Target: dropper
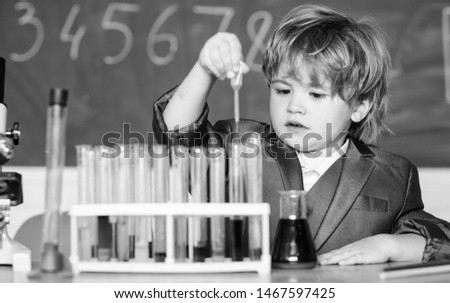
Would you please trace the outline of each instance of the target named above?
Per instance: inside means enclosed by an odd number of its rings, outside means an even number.
[[[239,70],[236,76],[230,80],[230,83],[232,88],[234,92],[234,117],[236,128],[236,132],[239,133],[239,122],[240,118],[239,103],[239,91],[242,85],[242,81],[243,63],[241,60]]]
[[[244,194],[243,189],[243,176],[242,174],[240,154],[241,145],[240,140],[236,142],[232,142],[230,177],[229,198],[231,203],[242,203]],[[230,236],[231,254],[232,261],[243,261],[243,247],[242,242],[243,236],[243,232],[242,228],[243,224],[243,218],[238,216],[231,218],[230,230],[228,232]],[[239,70],[235,77],[230,80],[231,86],[234,92],[234,109],[235,131],[239,139],[239,122],[240,118],[239,107],[239,91],[242,85],[243,62],[241,60]]]

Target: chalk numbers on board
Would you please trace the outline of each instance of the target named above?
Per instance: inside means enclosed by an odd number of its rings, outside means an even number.
[[[135,13],[139,12],[140,8],[137,4],[123,3],[109,3],[106,9],[101,25],[104,30],[113,30],[121,32],[125,38],[123,48],[116,55],[112,56],[108,56],[104,57],[104,63],[110,65],[118,64],[126,58],[130,51],[132,47],[133,41],[133,34],[130,28],[125,24],[118,21],[114,21],[113,18],[114,14],[125,13]]]
[[[149,33],[147,41],[147,52],[148,56],[153,63],[157,65],[164,65],[168,64],[173,60],[178,49],[178,40],[175,35],[168,33],[159,33],[160,29],[163,25],[169,18],[171,16],[178,11],[178,5],[171,5],[164,10],[158,17],[155,21]],[[163,56],[157,55],[155,49],[155,45],[164,42],[169,43],[169,49],[168,53]]]
[[[70,58],[77,61],[79,52],[79,47],[81,40],[85,34],[87,29],[88,28],[84,25],[79,26],[74,34],[70,33],[75,21],[78,14],[79,14],[80,8],[79,4],[75,4],[71,9],[65,23],[64,24],[60,34],[60,41],[65,42],[71,43],[70,52]]]
[[[179,48],[178,38],[173,33],[165,32],[162,29],[166,23],[170,22],[180,10],[178,4],[172,4],[164,9],[154,21],[147,36],[146,47],[147,56],[153,64],[161,66],[166,65],[173,61]],[[118,21],[119,17],[137,15],[141,10],[139,4],[112,2],[106,6],[100,25],[103,31],[117,32],[123,36],[123,44],[109,54],[104,54],[103,63],[109,65],[118,64],[127,58],[133,46],[134,36],[132,29],[122,21]],[[34,30],[34,40],[30,42],[27,50],[20,52],[10,52],[10,60],[17,62],[26,62],[38,54],[44,41],[45,31],[44,24],[36,15],[36,8],[31,2],[21,1],[14,4],[14,9],[21,13],[17,21],[20,26],[32,26]],[[272,14],[266,11],[258,11],[251,14],[247,21],[247,32],[251,45],[244,59],[253,71],[261,71],[261,65],[255,62],[258,55],[264,51],[264,44],[272,24]],[[80,56],[80,46],[89,28],[79,20],[81,7],[75,2],[68,13],[59,36],[61,42],[70,44],[70,59],[74,61],[78,60]],[[191,13],[201,16],[213,16],[219,18],[217,32],[227,31],[235,14],[235,8],[228,6],[214,6],[194,5]],[[168,46],[163,53],[156,50],[159,43]]]
[[[10,59],[17,62],[22,62],[26,61],[30,59],[38,53],[44,40],[44,27],[42,23],[39,19],[35,17],[35,8],[32,3],[26,2],[17,2],[14,6],[15,10],[20,11],[25,11],[23,15],[19,17],[18,22],[19,25],[24,26],[29,25],[33,26],[36,32],[35,38],[31,46],[27,51],[20,53],[16,53],[14,52],[10,54]]]
[[[251,15],[247,23],[247,32],[249,36],[252,41],[252,44],[245,59],[246,62],[253,71],[261,71],[262,65],[254,62],[259,52],[264,52],[265,48],[264,41],[268,34],[273,21],[273,17],[269,12],[265,11],[258,11]],[[261,19],[261,24],[258,30],[256,29],[257,21],[258,23]]]

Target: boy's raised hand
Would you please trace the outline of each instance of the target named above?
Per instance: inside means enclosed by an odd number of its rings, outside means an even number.
[[[236,74],[239,70],[242,59],[242,48],[239,40],[235,34],[223,32],[219,32],[207,40],[200,53],[198,61],[201,67],[209,74],[211,74],[222,80],[226,78],[230,79],[234,78]],[[244,62],[242,65],[242,73],[248,73],[249,68]]]
[[[235,34],[221,32],[216,34],[206,42],[201,51],[198,59],[188,74],[173,94],[163,113],[164,121],[168,129],[171,130],[184,127],[196,121],[200,116],[205,107],[210,92],[217,78],[222,79],[228,78],[233,80],[242,66],[241,73],[248,73],[249,67],[241,61],[242,57],[241,45]]]

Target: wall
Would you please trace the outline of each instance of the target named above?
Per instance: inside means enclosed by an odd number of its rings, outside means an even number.
[[[245,77],[241,95],[241,113],[243,117],[268,121],[268,91],[261,72],[261,55],[268,37],[282,15],[298,4],[321,3],[344,11],[357,18],[367,15],[375,17],[388,34],[393,62],[393,82],[390,96],[391,116],[389,124],[397,136],[384,138],[379,144],[405,155],[421,167],[450,167],[450,79],[444,76],[450,69],[449,0],[335,0],[313,1],[285,0],[209,0],[123,0],[115,2],[107,0],[29,0],[0,0],[0,55],[7,59],[6,86],[6,101],[9,106],[9,127],[15,121],[21,122],[22,142],[11,165],[44,166],[46,108],[48,103],[48,92],[51,87],[64,87],[70,90],[67,138],[67,165],[75,165],[75,144],[85,143],[100,144],[102,136],[109,132],[123,133],[124,124],[129,124],[132,131],[145,134],[151,130],[152,102],[165,91],[181,81],[195,61],[204,42],[217,31],[230,31],[236,33],[242,41],[244,58],[252,71]],[[212,121],[232,116],[232,92],[227,81],[217,84],[210,99]]]

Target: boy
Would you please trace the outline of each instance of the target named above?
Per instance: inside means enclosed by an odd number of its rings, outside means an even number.
[[[279,214],[278,190],[306,189],[310,211],[308,219],[321,264],[358,264],[397,261],[433,260],[450,256],[450,224],[423,211],[417,172],[417,168],[406,159],[367,144],[374,141],[384,128],[383,119],[385,115],[390,59],[382,34],[369,20],[355,21],[327,7],[309,5],[296,7],[283,18],[273,34],[264,57],[263,69],[270,89],[270,125],[248,120],[241,120],[239,132],[255,131],[260,132],[267,143],[263,166],[264,200],[271,204],[271,232],[272,238]],[[179,87],[163,96],[154,106],[154,132],[166,141],[168,133],[172,138],[184,138],[192,145],[199,136],[215,133],[225,136],[235,129],[232,121],[220,121],[213,126],[207,121],[207,97],[216,79],[235,78],[242,57],[240,42],[234,34],[218,33],[206,42],[195,65]],[[219,143],[226,145],[226,141],[219,138]],[[247,73],[248,67],[244,64],[243,71]]]

